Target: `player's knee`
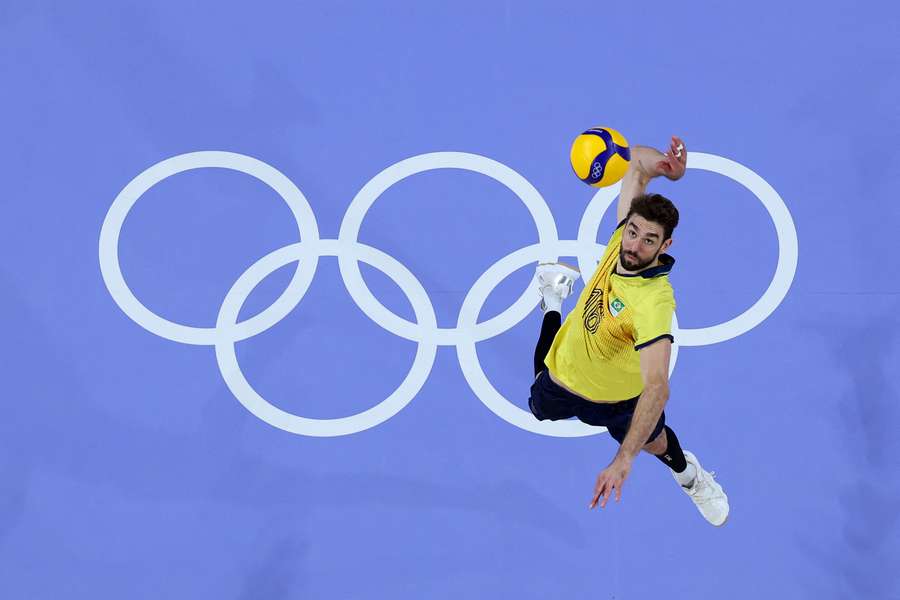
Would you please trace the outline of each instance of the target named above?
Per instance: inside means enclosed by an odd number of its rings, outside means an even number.
[[[667,438],[665,429],[662,429],[658,436],[642,448],[649,453],[656,455],[664,453],[667,447]]]

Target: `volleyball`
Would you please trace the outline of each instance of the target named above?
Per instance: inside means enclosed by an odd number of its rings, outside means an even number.
[[[594,187],[606,187],[614,184],[623,178],[627,170],[630,159],[630,149],[627,141],[621,133],[609,127],[594,127],[577,136],[572,145],[570,153],[571,166],[578,177],[584,182]]]

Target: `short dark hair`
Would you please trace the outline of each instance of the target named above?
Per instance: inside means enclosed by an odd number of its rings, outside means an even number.
[[[662,226],[664,231],[663,241],[670,238],[679,221],[679,214],[677,209],[670,200],[659,194],[644,194],[633,198],[626,220],[627,221],[634,213],[649,221],[654,222]]]

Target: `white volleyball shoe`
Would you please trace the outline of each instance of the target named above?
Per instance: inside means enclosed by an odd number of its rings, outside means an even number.
[[[564,299],[571,295],[574,284],[580,277],[580,272],[576,267],[562,263],[542,263],[537,266],[536,272],[539,288],[542,297],[541,310],[545,314],[549,311],[561,312],[561,306]]]
[[[728,517],[730,509],[727,496],[719,483],[714,480],[715,473],[704,470],[695,455],[688,451],[683,451],[687,462],[695,467],[697,475],[690,486],[680,486],[694,503],[699,511],[708,522],[715,526],[720,526],[724,525]]]

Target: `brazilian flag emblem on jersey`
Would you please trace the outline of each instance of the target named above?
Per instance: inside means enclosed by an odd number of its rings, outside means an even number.
[[[625,307],[624,303],[618,298],[615,298],[610,305],[610,311],[612,316],[616,317]]]

